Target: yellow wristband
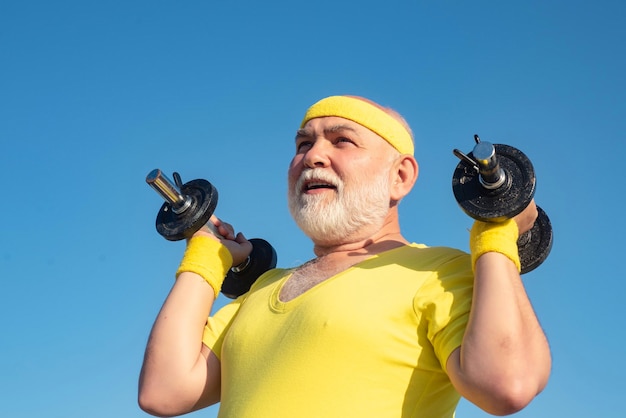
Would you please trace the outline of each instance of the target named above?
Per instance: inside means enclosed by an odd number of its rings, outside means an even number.
[[[514,262],[518,270],[521,271],[521,266],[519,256],[517,243],[519,232],[516,222],[511,219],[502,222],[494,223],[475,221],[470,233],[470,248],[472,267],[474,270],[477,259],[482,255],[488,252],[497,252],[504,255]]]
[[[207,236],[193,236],[188,242],[182,261],[176,273],[176,278],[183,272],[192,272],[201,276],[213,289],[217,298],[221,288],[222,284],[229,269],[231,268],[233,261],[231,254],[225,246],[219,242]]]

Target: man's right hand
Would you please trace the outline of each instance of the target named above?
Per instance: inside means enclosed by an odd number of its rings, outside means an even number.
[[[233,259],[233,266],[241,265],[245,261],[252,251],[252,245],[241,232],[235,234],[234,229],[231,225],[222,221],[214,215],[209,220],[214,226],[216,230],[211,230],[210,226],[204,226],[193,235],[207,235],[221,242],[229,251]]]

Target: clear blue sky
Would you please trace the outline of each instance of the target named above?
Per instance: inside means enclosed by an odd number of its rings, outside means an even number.
[[[626,278],[620,259],[626,234],[622,202],[626,123],[625,84],[626,3],[619,1],[363,1],[320,0],[315,2],[103,1],[4,1],[0,6],[0,130],[2,185],[0,265],[0,417],[98,418],[147,416],[136,406],[136,382],[149,329],[172,283],[185,244],[168,242],[155,233],[154,222],[161,200],[143,181],[152,168],[180,172],[184,180],[207,178],[220,192],[217,214],[251,237],[264,237],[276,247],[280,266],[292,266],[311,258],[311,246],[292,221],[286,207],[285,169],[293,152],[293,135],[306,106],[329,94],[360,94],[401,111],[414,129],[421,172],[416,188],[400,207],[405,236],[412,241],[467,249],[467,231],[472,221],[458,209],[451,190],[451,176],[457,161],[451,149],[471,150],[475,132],[487,141],[510,144],[524,151],[534,163],[538,181],[536,199],[551,218],[556,239],[548,261],[523,279],[553,348],[554,368],[548,388],[518,417],[571,417],[620,415],[625,361],[621,335],[626,326],[623,310]],[[487,415],[463,401],[456,417],[469,418]],[[192,416],[215,417],[215,407]]]

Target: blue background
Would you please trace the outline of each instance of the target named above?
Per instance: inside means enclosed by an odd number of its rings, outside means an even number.
[[[152,168],[181,172],[183,181],[206,177],[220,190],[217,214],[250,237],[264,237],[277,249],[280,267],[294,266],[312,257],[311,245],[293,223],[286,208],[286,168],[294,151],[293,136],[305,109],[316,100],[331,94],[359,94],[399,110],[414,127],[421,179],[400,207],[404,234],[410,241],[467,248],[467,230],[472,222],[455,204],[450,181],[456,162],[452,148],[471,151],[475,132],[484,140],[518,147],[532,159],[538,178],[536,200],[550,216],[555,233],[554,249],[544,264],[524,277],[527,289],[551,343],[555,363],[548,387],[519,417],[579,417],[619,415],[625,366],[622,334],[626,324],[622,310],[626,276],[620,260],[626,231],[622,214],[626,62],[624,56],[626,3],[618,1],[359,1],[273,2],[129,1],[23,1],[0,4],[0,164],[2,179],[0,262],[0,417],[145,417],[136,404],[137,378],[149,329],[172,283],[185,244],[167,242],[154,231],[154,219],[162,201],[143,181]],[[456,416],[470,418],[488,415],[463,400]],[[214,417],[217,410],[214,406],[193,416]]]

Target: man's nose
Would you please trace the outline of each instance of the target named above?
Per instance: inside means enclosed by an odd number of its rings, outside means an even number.
[[[329,150],[330,152],[328,141],[319,140],[314,142],[314,143],[304,155],[303,162],[305,166],[311,168],[326,167],[330,165]]]

